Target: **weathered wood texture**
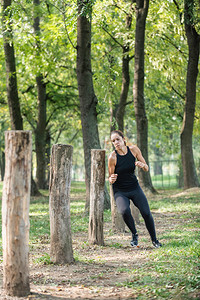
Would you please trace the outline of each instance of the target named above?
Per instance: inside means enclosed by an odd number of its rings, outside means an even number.
[[[73,146],[57,144],[52,147],[51,159],[50,164],[50,179],[49,188],[50,194],[49,199],[50,221],[50,233],[51,237],[50,244],[50,252],[51,260],[55,263],[72,263],[74,260],[73,256],[72,241],[71,229],[70,208],[70,197],[71,175],[72,164]]]
[[[32,148],[31,131],[7,131],[5,134],[5,144],[6,166],[3,188],[2,207],[2,227],[3,249],[3,287],[7,295],[14,296],[25,296],[30,293],[29,278],[29,263],[28,259],[29,253],[29,211],[30,195],[31,173],[31,160]]]
[[[95,244],[102,245],[104,244],[103,225],[103,220],[104,200],[104,196],[105,174],[105,150],[101,150],[91,149],[91,172],[90,195],[90,205],[89,228],[89,244]]]

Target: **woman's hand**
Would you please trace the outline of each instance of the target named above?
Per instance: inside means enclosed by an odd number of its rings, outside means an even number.
[[[144,171],[148,171],[148,165],[147,164],[140,161],[136,161],[138,162],[135,162],[135,166],[136,166],[144,170]]]
[[[112,174],[109,178],[110,185],[111,184],[113,184],[117,179],[118,174]]]

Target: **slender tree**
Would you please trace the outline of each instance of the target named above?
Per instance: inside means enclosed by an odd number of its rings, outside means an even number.
[[[184,116],[181,133],[181,155],[183,168],[184,182],[184,187],[185,189],[197,186],[199,186],[199,183],[197,175],[194,161],[192,144],[193,128],[195,114],[196,98],[196,85],[198,73],[198,67],[200,44],[200,36],[197,32],[195,28],[194,15],[194,8],[195,0],[184,0],[184,22],[187,39],[189,54],[187,69],[186,88],[185,107]]]
[[[2,16],[3,38],[4,48],[6,67],[7,89],[7,96],[10,115],[11,121],[11,128],[14,130],[23,130],[23,122],[21,114],[19,99],[18,95],[17,80],[16,66],[15,59],[15,55],[13,39],[12,20],[12,7],[11,9],[12,0],[2,0]]]
[[[122,83],[120,95],[119,104],[117,105],[116,114],[116,120],[118,125],[118,129],[122,131],[124,131],[124,123],[125,109],[127,102],[129,88],[130,82],[129,66],[130,60],[134,57],[130,57],[129,53],[130,49],[129,42],[125,42],[123,46],[122,47],[123,51],[122,62]],[[126,15],[126,26],[127,30],[130,30],[132,21],[132,2],[131,4],[131,12]]]
[[[135,112],[137,128],[137,142],[138,146],[141,150],[144,157],[148,165],[148,122],[145,109],[144,90],[144,54],[145,34],[146,20],[148,12],[149,4],[149,0],[136,0],[136,20],[135,43],[135,55],[134,78],[133,88],[134,104]],[[144,188],[146,188],[152,192],[155,192],[155,189],[153,187],[151,179],[149,172],[144,172],[138,169],[138,174],[140,181]]]
[[[35,138],[36,158],[37,162],[36,179],[37,184],[39,188],[44,189],[46,188],[46,159],[45,155],[46,149],[46,96],[46,84],[44,81],[44,76],[40,73],[36,75],[37,94],[38,106],[38,110],[37,125],[35,131]],[[39,11],[40,7],[40,0],[33,0],[34,8],[34,24],[33,24],[36,42],[36,56],[40,56],[41,47],[40,46],[40,15]]]
[[[86,195],[86,209],[88,208],[89,204],[90,187],[91,169],[91,149],[101,149],[99,138],[98,128],[97,121],[97,109],[96,109],[98,101],[94,91],[92,74],[91,61],[91,23],[92,7],[93,1],[87,0],[78,0],[77,38],[77,75],[79,95],[81,116],[82,130],[84,151],[85,169]],[[109,199],[108,193],[106,193],[105,202],[105,207],[109,206],[108,198]]]
[[[17,75],[15,57],[14,45],[13,41],[12,18],[12,10],[11,6],[12,2],[11,0],[2,0],[2,11],[3,15],[2,19],[3,37],[4,49],[6,65],[7,90],[7,95],[10,117],[12,130],[23,130],[23,121],[21,113],[20,104],[18,93],[17,80]],[[31,178],[31,195],[38,195],[39,192],[32,177]]]
[[[126,33],[128,33],[128,37],[127,35],[125,39],[123,36],[123,43],[112,34],[108,31],[107,26],[103,26],[103,30],[110,36],[117,46],[119,46],[122,50],[122,80],[121,89],[120,93],[119,100],[117,103],[116,102],[112,108],[111,106],[111,131],[117,129],[124,131],[124,126],[125,108],[126,108],[129,89],[130,81],[130,76],[129,71],[130,67],[129,67],[131,59],[135,56],[131,56],[129,55],[130,49],[130,31],[132,23],[133,2],[134,1],[130,0],[130,6],[129,10],[122,10],[125,14],[125,23]],[[113,61],[113,57],[109,54],[110,59],[109,60],[110,64],[110,68],[112,68]],[[121,10],[123,9],[117,5],[119,4],[115,3],[113,8],[117,9],[116,8]],[[117,121],[113,123],[113,118]]]

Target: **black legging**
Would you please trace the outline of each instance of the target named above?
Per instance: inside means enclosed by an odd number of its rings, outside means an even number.
[[[152,241],[156,241],[156,235],[154,222],[149,206],[147,199],[140,186],[138,185],[133,191],[129,192],[121,192],[119,191],[114,193],[114,195],[116,203],[119,213],[121,213],[124,220],[124,221],[133,234],[137,232],[135,225],[135,223],[131,213],[130,206],[130,199],[132,200],[134,204],[139,210],[145,222],[146,226],[147,229],[151,237]]]

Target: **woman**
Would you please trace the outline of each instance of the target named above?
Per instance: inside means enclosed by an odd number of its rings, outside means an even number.
[[[138,167],[142,169],[147,172],[149,170],[148,166],[145,161],[139,148],[135,145],[130,147],[126,146],[126,142],[124,136],[122,132],[118,130],[114,130],[111,134],[111,140],[113,145],[115,149],[110,155],[108,160],[109,180],[113,187],[114,196],[118,210],[122,215],[124,221],[132,233],[132,237],[131,246],[138,246],[138,236],[133,217],[132,216],[130,208],[130,200],[132,200],[135,206],[139,209],[141,214],[144,219],[146,227],[149,233],[154,247],[158,248],[163,245],[157,240],[156,235],[154,222],[148,203],[147,199],[142,190],[135,175],[135,167]]]

